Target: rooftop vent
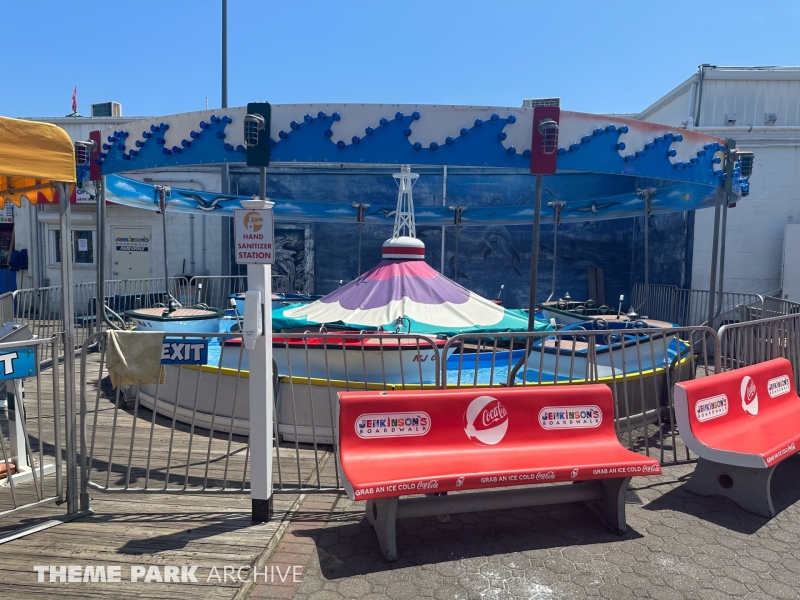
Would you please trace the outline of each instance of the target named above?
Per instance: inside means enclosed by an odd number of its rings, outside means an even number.
[[[545,106],[560,107],[560,98],[539,98],[537,99],[524,99],[522,107],[525,108],[532,108],[538,106]]]
[[[103,102],[105,103],[91,104],[91,117],[122,117],[122,108],[121,103],[115,102]]]

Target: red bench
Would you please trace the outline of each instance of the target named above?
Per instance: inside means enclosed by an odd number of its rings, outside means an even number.
[[[412,392],[339,392],[339,460],[350,499],[367,500],[366,515],[378,535],[379,545],[387,560],[396,560],[395,522],[397,518],[443,515],[484,510],[585,501],[614,532],[625,532],[625,495],[631,476],[661,474],[660,462],[622,448],[615,433],[613,401],[610,389],[602,384],[529,389],[472,389]],[[568,485],[448,495],[440,493],[569,481]],[[399,500],[400,496],[425,494],[429,496]]]
[[[732,371],[676,384],[674,395],[675,412],[680,434],[689,449],[698,455],[698,466],[686,486],[691,491],[703,496],[716,495],[728,497],[747,510],[768,517],[775,515],[770,493],[770,480],[777,464],[794,454],[800,445],[800,420],[797,416],[800,406],[790,362],[781,358]]]

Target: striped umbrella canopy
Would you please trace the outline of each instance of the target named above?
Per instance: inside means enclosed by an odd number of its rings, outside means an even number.
[[[380,327],[393,332],[400,318],[403,322],[402,331],[427,334],[443,334],[527,331],[529,318],[525,311],[505,308],[472,292],[444,276],[424,262],[424,242],[408,237],[398,237],[386,241],[383,246],[383,260],[358,278],[313,303],[291,305],[273,312],[273,329],[287,329],[308,326],[331,325],[357,329],[376,330]],[[536,331],[551,329],[546,322],[536,321]]]

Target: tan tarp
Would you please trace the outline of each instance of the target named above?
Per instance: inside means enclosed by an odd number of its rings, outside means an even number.
[[[75,182],[75,163],[73,143],[64,130],[52,124],[0,117],[0,209],[7,200],[19,207],[23,197],[32,203],[53,201],[54,190],[50,182]]]

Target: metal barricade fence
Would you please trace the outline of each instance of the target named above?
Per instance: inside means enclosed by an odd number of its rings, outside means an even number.
[[[190,334],[191,340],[209,339],[208,365],[165,365],[165,381],[155,384],[112,385],[107,376],[105,343],[97,344],[101,351],[90,355],[85,351],[108,334],[102,331],[85,340],[81,361],[80,416],[83,491],[181,493],[249,493],[249,358],[236,334]],[[347,390],[436,388],[439,374],[439,347],[445,343],[420,335],[304,333],[273,337],[273,354],[276,368],[273,380],[274,439],[273,466],[275,493],[328,492],[343,489],[336,465],[337,392]],[[91,398],[86,389],[94,383],[97,387]],[[170,339],[183,337],[168,333]]]
[[[188,282],[187,287],[193,304],[204,304],[210,307],[230,309],[230,296],[243,293],[247,290],[247,277],[243,275],[233,275],[231,276],[195,276]],[[272,275],[271,280],[273,294],[289,293],[288,278],[284,275]]]
[[[49,338],[64,330],[61,315],[61,286],[22,289],[12,292],[10,301],[6,296],[0,297],[0,310],[5,322],[12,321],[26,325],[38,338]],[[124,319],[118,323],[125,327],[124,312],[129,309],[146,308],[166,301],[164,278],[105,281],[105,298],[108,309]],[[74,284],[75,322],[76,343],[79,348],[95,330],[105,328],[102,319],[97,319],[96,282]],[[179,276],[170,279],[170,294],[177,299],[188,298],[188,280],[184,277]],[[49,347],[43,349],[39,359],[45,362],[52,359]]]
[[[463,334],[451,338],[442,350],[442,384],[447,387],[542,386],[602,383],[610,388],[614,399],[616,428],[621,442],[630,449],[651,456],[654,451],[663,465],[694,460],[677,434],[673,405],[673,383],[719,372],[719,343],[715,330],[705,327],[684,327],[660,329],[635,328],[632,323],[630,329],[583,330],[529,333],[506,333]]]
[[[651,284],[647,287],[643,284],[634,284],[632,294],[632,304],[640,315],[645,315],[650,318],[674,323],[683,327],[690,327],[707,325],[709,290],[684,289],[669,285]],[[723,292],[714,325],[743,319],[745,314],[748,321],[756,317],[764,308],[767,299],[758,294],[738,292]]]
[[[768,318],[786,315],[800,314],[800,303],[772,296],[766,296],[763,301],[762,318]]]
[[[63,443],[66,439],[63,400],[60,391],[64,388],[57,360],[48,372],[37,371],[26,378],[2,381],[7,406],[0,408],[0,466],[3,472],[0,479],[0,543],[10,540],[2,534],[13,533],[19,523],[10,516],[44,504],[64,501],[65,466],[62,460]],[[48,347],[50,356],[56,353],[60,337],[0,344],[0,351],[4,352],[32,348],[35,354],[40,354]],[[40,361],[37,355],[32,359],[37,365]]]
[[[646,285],[637,283],[633,285],[632,292],[632,300],[631,304],[639,314],[646,315],[650,318],[669,322],[673,322],[672,317],[675,291],[679,288],[673,285],[652,284]]]
[[[247,289],[247,280],[246,276],[198,276],[191,279],[188,286],[190,291],[193,295],[193,304],[204,304],[210,307],[225,308],[230,308],[229,299],[231,295],[245,292]]]
[[[719,331],[723,370],[731,370],[781,357],[788,359],[791,363],[796,380],[800,372],[800,314],[787,315],[762,319],[755,321],[725,325]]]
[[[0,324],[11,322],[14,320],[14,296],[13,292],[7,292],[7,293],[0,295]]]

